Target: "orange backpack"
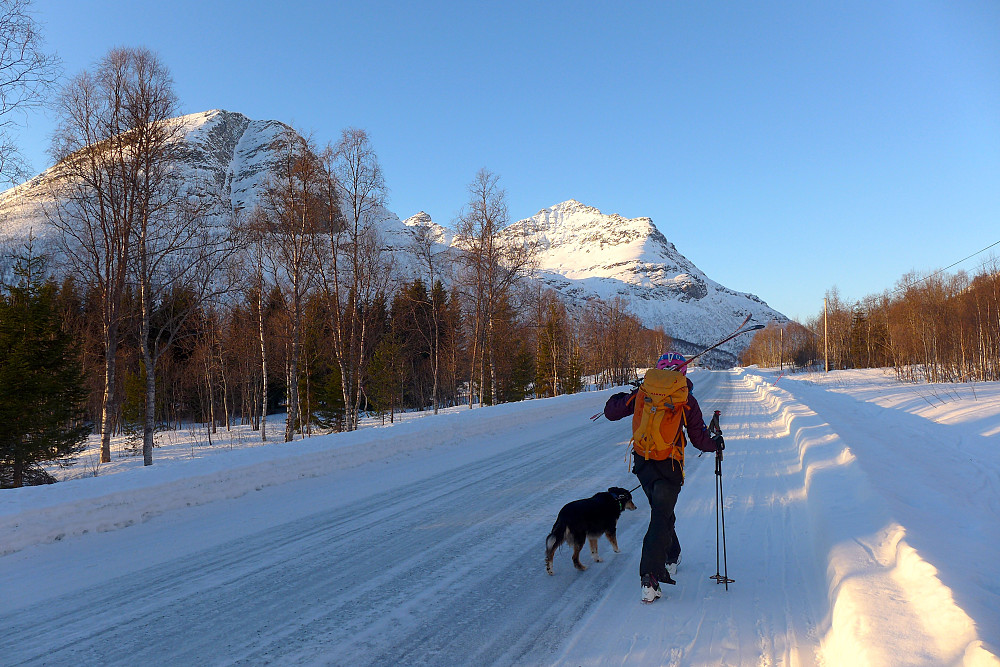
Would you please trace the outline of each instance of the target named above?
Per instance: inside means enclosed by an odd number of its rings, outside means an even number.
[[[633,436],[630,443],[636,454],[648,459],[661,461],[670,458],[683,464],[685,441],[681,427],[685,424],[685,409],[688,397],[687,378],[679,371],[663,369],[651,369],[646,374],[637,394],[632,423]]]

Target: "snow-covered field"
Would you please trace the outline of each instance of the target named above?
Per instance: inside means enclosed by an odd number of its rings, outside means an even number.
[[[649,506],[641,495],[619,522],[620,554],[601,541],[603,561],[577,573],[564,547],[556,556],[554,577],[544,574],[543,541],[561,505],[612,486],[636,486],[623,461],[629,424],[588,421],[611,392],[595,392],[411,419],[390,427],[258,447],[251,433],[208,447],[205,434],[176,434],[156,450],[154,467],[128,457],[97,468],[83,460],[73,479],[54,486],[0,491],[0,663],[6,664],[225,664],[906,665],[1000,665],[1000,587],[992,567],[1000,548],[1000,385],[903,385],[877,370],[788,375],[755,369],[691,373],[704,410],[720,409],[727,446],[724,470],[729,589],[717,584],[713,460],[690,453],[686,483],[678,504],[678,532],[684,549],[677,584],[652,606],[639,604],[638,559]]]

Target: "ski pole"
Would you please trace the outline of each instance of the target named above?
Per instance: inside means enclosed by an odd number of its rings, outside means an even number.
[[[717,573],[711,577],[717,583],[723,583],[728,592],[728,583],[734,583],[734,580],[728,577],[728,571],[726,553],[724,510],[724,493],[723,489],[720,451],[717,451],[715,461],[716,489],[716,520],[717,554]],[[721,429],[719,425],[719,418],[720,412],[716,410],[712,420],[712,426],[721,436]],[[720,573],[719,550],[720,543],[719,538],[720,518],[721,516],[721,531],[722,563],[723,573]]]

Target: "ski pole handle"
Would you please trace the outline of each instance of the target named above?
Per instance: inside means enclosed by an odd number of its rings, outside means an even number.
[[[722,452],[724,448],[723,439],[720,423],[721,412],[715,409],[712,419],[708,428],[708,432],[712,439],[716,441],[717,449],[715,453],[716,465],[716,474],[721,476],[721,469],[720,464],[723,457]]]
[[[720,423],[720,417],[721,413],[719,410],[715,410],[712,418],[708,428],[709,435],[722,435]]]

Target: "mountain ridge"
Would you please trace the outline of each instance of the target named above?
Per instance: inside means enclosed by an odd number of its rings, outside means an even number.
[[[755,295],[730,289],[711,279],[680,252],[649,217],[626,218],[618,214],[608,214],[572,199],[540,211],[510,227],[525,230],[540,248],[537,279],[560,294],[569,303],[581,308],[591,298],[597,297],[608,301],[620,296],[647,327],[662,326],[669,335],[694,347],[707,345],[733,329],[733,323],[751,313],[751,322],[765,324],[772,320],[787,321],[786,317]],[[733,356],[744,347],[748,341],[737,340],[723,347]]]
[[[710,344],[732,329],[734,321],[752,313],[751,322],[788,321],[785,316],[771,308],[756,295],[733,290],[714,281],[687,259],[649,217],[628,218],[616,213],[609,214],[571,198],[509,225],[500,234],[508,242],[530,242],[539,248],[534,280],[555,291],[571,310],[578,310],[594,297],[609,301],[620,297],[647,328],[661,327],[681,344],[687,343],[692,349]],[[253,120],[238,112],[215,109],[174,118],[180,126],[181,160],[179,175],[185,182],[220,192],[228,198],[234,210],[247,211],[257,203],[264,182],[277,160],[283,136],[295,129],[277,120]],[[25,238],[29,232],[42,239],[53,233],[41,209],[46,195],[45,180],[52,172],[52,167],[27,182],[0,193],[0,232],[9,239]],[[412,278],[416,273],[407,256],[420,228],[428,229],[441,251],[456,252],[458,240],[453,229],[435,222],[423,210],[405,219],[383,207],[377,219],[384,246],[400,260],[401,279]],[[730,364],[748,341],[736,340],[724,347]]]

